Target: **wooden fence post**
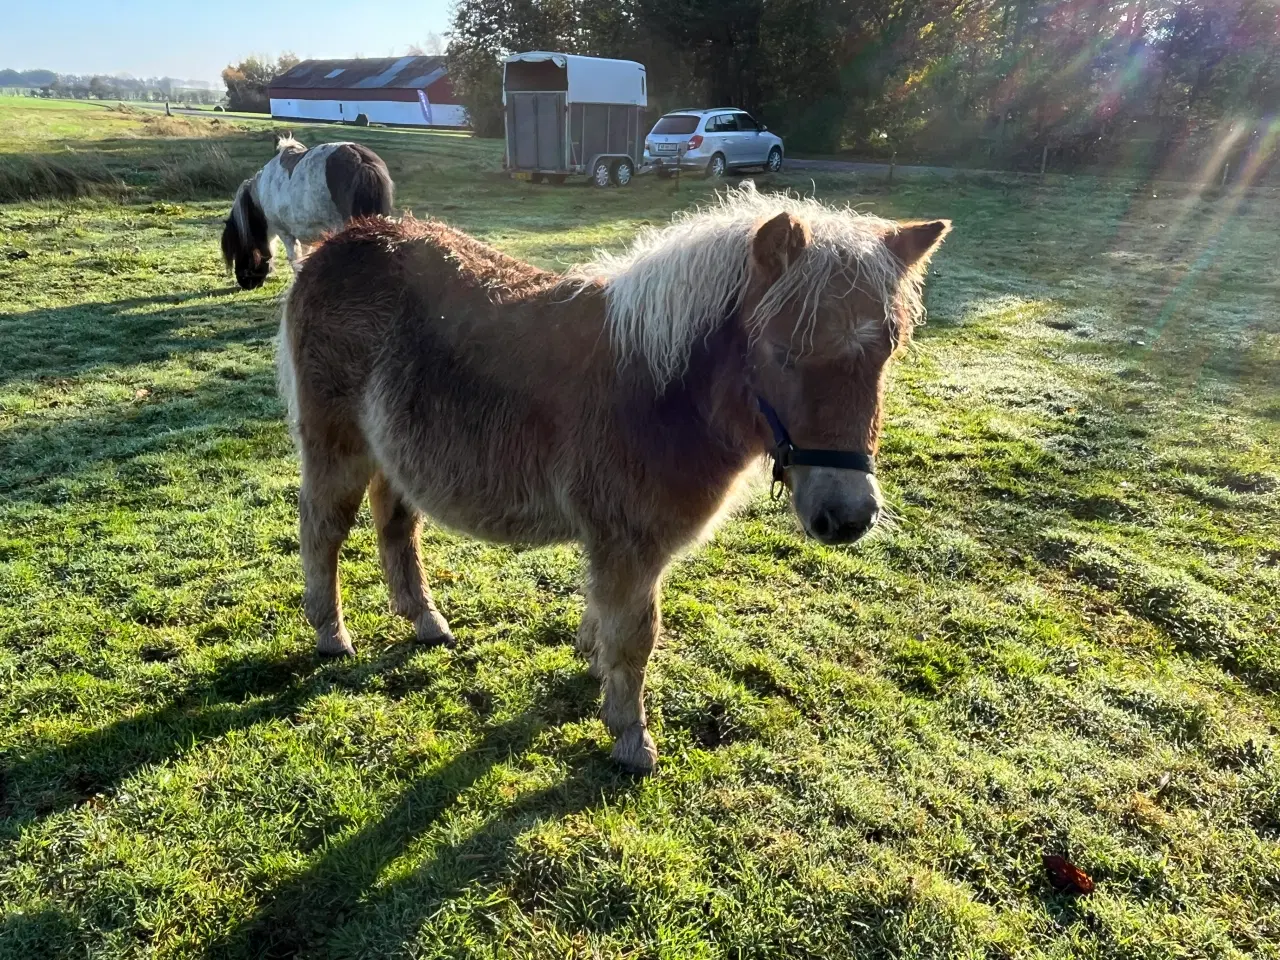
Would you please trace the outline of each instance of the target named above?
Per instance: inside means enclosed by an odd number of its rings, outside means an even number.
[[[1040,175],[1041,181],[1043,181],[1046,173],[1048,149],[1049,149],[1047,143],[1043,148],[1040,169]]]

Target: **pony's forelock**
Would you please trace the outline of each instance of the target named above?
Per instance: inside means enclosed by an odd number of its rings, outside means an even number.
[[[922,322],[921,278],[907,272],[882,241],[898,229],[895,222],[787,193],[761,194],[749,180],[740,187],[725,189],[712,204],[676,214],[670,226],[645,228],[625,253],[600,252],[594,261],[571,269],[566,278],[573,294],[603,282],[610,336],[620,360],[641,359],[647,364],[660,388],[683,375],[694,343],[713,332],[726,315],[740,305],[748,283],[753,233],[761,223],[786,211],[808,224],[813,240],[764,295],[745,322],[753,336],[788,306],[796,310],[797,321],[792,343],[800,353],[810,348],[821,301],[861,292],[884,304],[885,322],[893,326]]]

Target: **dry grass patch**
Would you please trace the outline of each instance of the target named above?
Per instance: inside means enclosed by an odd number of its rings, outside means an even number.
[[[48,199],[71,200],[90,197],[122,195],[126,189],[124,182],[98,160],[68,154],[65,158],[20,155],[0,156],[0,202],[6,203]]]
[[[228,126],[218,120],[207,121],[185,116],[171,116],[158,114],[145,114],[141,119],[144,134],[151,136],[179,138],[202,138],[226,135]]]
[[[230,197],[245,178],[253,172],[236,163],[222,147],[210,145],[193,149],[187,153],[162,164],[159,169],[159,176],[154,193],[172,199],[189,199]]]

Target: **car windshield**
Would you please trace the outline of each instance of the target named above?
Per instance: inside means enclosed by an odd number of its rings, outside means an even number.
[[[699,120],[698,116],[684,115],[669,115],[661,118],[651,132],[657,135],[681,135],[693,133],[697,128]]]

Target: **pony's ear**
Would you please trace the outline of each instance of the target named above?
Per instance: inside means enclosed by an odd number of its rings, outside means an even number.
[[[764,277],[771,283],[777,280],[813,240],[809,227],[789,212],[783,212],[759,226],[752,240],[751,250],[753,261]]]
[[[889,249],[906,268],[924,267],[951,229],[951,220],[934,220],[932,221],[911,221],[899,223],[897,232],[886,236],[884,242]]]

